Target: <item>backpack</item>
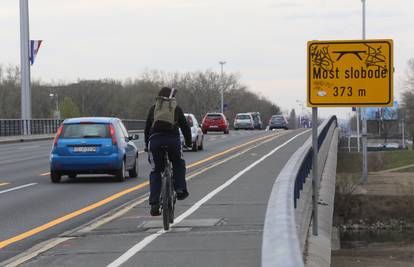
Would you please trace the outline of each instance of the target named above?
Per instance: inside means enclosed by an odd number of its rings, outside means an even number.
[[[154,129],[163,130],[171,130],[174,128],[175,124],[175,110],[177,106],[177,104],[176,99],[172,97],[171,98],[159,96],[155,98],[157,99],[156,100],[154,112],[154,121],[152,126]]]

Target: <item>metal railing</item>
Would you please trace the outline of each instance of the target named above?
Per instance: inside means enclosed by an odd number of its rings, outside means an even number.
[[[129,132],[130,131],[138,131],[143,130],[145,129],[145,125],[146,121],[144,120],[137,120],[127,119],[123,119],[122,121]]]
[[[46,135],[51,134],[55,134],[60,125],[64,120],[62,119],[33,119],[29,120],[11,119],[0,119],[0,137],[11,136],[21,136],[25,134],[25,129],[30,129],[30,135]],[[123,122],[128,131],[135,131],[144,130],[145,126],[145,120],[138,120],[124,119]]]
[[[310,219],[304,218],[305,223],[296,224],[303,219],[297,218],[298,214],[295,209],[298,207],[298,201],[300,201],[301,193],[305,185],[310,188],[308,183],[311,183],[309,176],[312,166],[313,155],[311,137],[294,153],[280,173],[275,182],[268,203],[263,234],[262,249],[262,266],[282,267],[299,267],[304,266],[303,255],[303,251],[306,235],[308,231]],[[319,162],[323,168],[327,155],[326,148],[331,141],[334,130],[337,126],[337,121],[335,115],[322,123],[318,128]],[[309,201],[309,193],[306,200],[305,209],[307,215],[312,207],[312,201]],[[300,229],[303,224],[306,229]],[[318,180],[322,172],[320,171]]]

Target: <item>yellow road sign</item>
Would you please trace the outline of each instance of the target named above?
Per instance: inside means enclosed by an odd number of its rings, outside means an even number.
[[[389,39],[383,40],[357,40],[335,41],[309,41],[307,45],[307,92],[308,106],[313,107],[352,107],[393,106],[393,41]]]

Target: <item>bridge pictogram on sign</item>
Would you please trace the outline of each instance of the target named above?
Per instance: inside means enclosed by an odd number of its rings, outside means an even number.
[[[307,51],[307,73],[308,77],[307,82],[308,106],[313,107],[348,107],[381,106],[393,106],[393,40],[385,39],[387,40],[358,40],[336,41],[312,41],[308,42]]]

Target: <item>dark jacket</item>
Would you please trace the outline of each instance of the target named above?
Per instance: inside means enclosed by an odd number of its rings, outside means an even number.
[[[192,143],[191,130],[189,126],[182,110],[181,107],[177,106],[175,110],[175,124],[173,129],[171,130],[160,130],[152,128],[153,123],[154,119],[154,113],[155,105],[153,105],[150,109],[147,117],[145,131],[145,143],[147,148],[148,146],[149,138],[152,134],[157,133],[165,133],[173,135],[178,137],[180,136],[179,132],[179,128],[180,128],[183,134],[185,141],[186,144],[188,145]]]

